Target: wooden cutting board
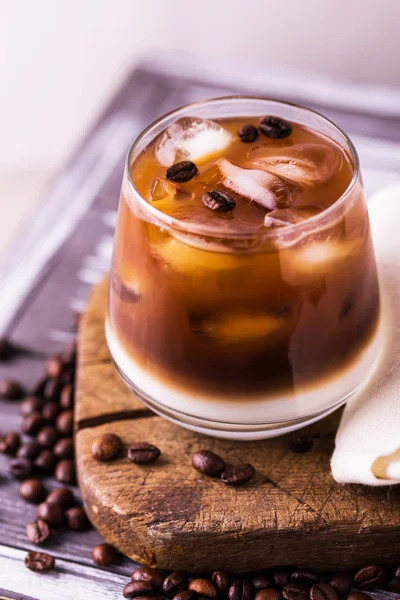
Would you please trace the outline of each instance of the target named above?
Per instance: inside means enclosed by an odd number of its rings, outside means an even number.
[[[400,560],[400,486],[380,488],[336,484],[331,476],[330,462],[340,411],[303,431],[314,438],[313,450],[305,454],[296,454],[290,450],[287,437],[255,442],[235,442],[204,437],[173,425],[146,409],[120,380],[112,364],[104,336],[104,326],[107,286],[106,280],[93,293],[82,321],[80,333],[76,409],[76,436],[78,476],[86,509],[92,522],[105,539],[131,558],[150,565],[171,570],[182,569],[199,572],[220,569],[238,573],[281,565],[307,566],[325,570],[347,568],[370,562],[393,563]],[[243,488],[231,488],[198,473],[190,466],[191,454],[201,448],[211,449],[230,462],[251,462],[257,469],[256,477]],[[122,438],[126,449],[136,441],[149,441],[162,450],[161,460],[151,466],[137,466],[127,460],[126,455],[110,463],[98,463],[91,456],[93,439],[104,432],[114,432]]]

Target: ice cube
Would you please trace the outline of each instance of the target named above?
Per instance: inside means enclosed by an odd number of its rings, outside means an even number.
[[[272,211],[265,216],[264,223],[264,227],[272,227],[272,228],[285,226],[302,222],[320,213],[321,209],[314,206],[301,206],[299,207],[294,207],[283,209],[279,209]]]
[[[217,123],[210,120],[206,120],[196,117],[183,117],[175,122],[166,129],[157,142],[155,152],[157,159],[163,166],[168,167],[181,160],[192,160],[198,163],[208,159],[224,150],[234,139],[232,135]]]
[[[163,179],[157,178],[154,183],[151,192],[151,197],[153,201],[158,201],[168,199],[184,200],[192,198],[192,192],[180,187],[177,185],[169,181]]]
[[[294,202],[300,192],[296,186],[287,181],[265,171],[256,169],[246,169],[233,164],[225,159],[221,159],[217,162],[222,174],[222,184],[227,188],[240,196],[252,201],[256,202],[269,210],[288,207]]]
[[[254,166],[276,176],[281,177],[302,187],[317,187],[323,185],[329,181],[336,171],[341,168],[342,160],[340,153],[332,148],[322,144],[308,143],[296,144],[280,149],[278,154],[275,150],[269,150],[269,147],[257,148],[252,155],[251,161]]]
[[[272,315],[262,311],[250,313],[238,311],[215,315],[197,315],[190,318],[191,329],[199,336],[222,345],[238,345],[260,341],[264,343],[268,339],[273,345],[280,337],[284,336],[290,326],[290,318],[285,316]]]

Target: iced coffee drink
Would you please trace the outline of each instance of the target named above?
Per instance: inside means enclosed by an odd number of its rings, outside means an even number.
[[[238,439],[258,439],[289,431],[323,416],[344,402],[369,376],[379,352],[379,288],[367,210],[355,151],[349,139],[330,122],[312,111],[279,102],[247,98],[222,98],[185,107],[157,121],[140,136],[129,153],[121,196],[110,285],[109,307],[106,330],[109,348],[121,376],[144,403],[157,412],[181,425],[213,435]]]

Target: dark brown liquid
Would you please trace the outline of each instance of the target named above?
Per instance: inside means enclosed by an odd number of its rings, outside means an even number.
[[[140,218],[122,196],[116,234],[109,312],[110,329],[135,362],[168,385],[198,392],[223,394],[231,398],[241,395],[271,394],[313,384],[338,373],[359,355],[375,331],[379,310],[378,283],[367,212],[361,185],[355,184],[349,199],[330,219],[302,236],[298,232],[293,244],[281,244],[276,236],[262,237],[272,226],[276,232],[285,230],[282,221],[313,216],[334,204],[349,186],[353,173],[352,161],[336,144],[296,124],[290,137],[274,141],[261,135],[254,143],[244,144],[235,134],[240,125],[257,119],[233,119],[220,122],[234,136],[231,144],[220,153],[196,162],[200,173],[192,180],[175,186],[165,179],[166,167],[158,163],[153,142],[132,165],[132,177],[141,195],[160,210],[188,224],[195,223],[222,228],[226,235],[209,247],[204,239],[181,235]],[[274,192],[278,213],[269,211],[257,201],[226,184],[217,161],[222,158],[242,168],[254,168],[275,175]],[[234,196],[236,207],[229,213],[214,213],[202,203],[202,194],[216,188]],[[241,250],[227,239],[232,232],[251,232],[259,240],[251,252]],[[283,166],[275,160],[281,155]]]

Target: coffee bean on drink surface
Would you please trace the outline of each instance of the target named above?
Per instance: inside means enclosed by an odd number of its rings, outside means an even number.
[[[192,455],[192,466],[198,471],[202,473],[211,477],[217,477],[221,475],[225,468],[225,464],[223,460],[220,456],[213,452],[208,450],[203,449],[196,452]]]
[[[57,527],[62,525],[65,521],[65,514],[64,510],[60,505],[52,503],[44,502],[38,505],[37,512],[37,517],[43,520],[49,524]]]
[[[263,573],[260,573],[255,575],[250,579],[255,590],[257,590],[257,591],[272,587],[270,579],[267,575]]]
[[[15,458],[10,462],[9,467],[9,471],[10,475],[11,475],[17,479],[22,480],[26,479],[32,475],[33,471],[33,464],[31,460],[24,458]]]
[[[272,139],[280,139],[285,138],[291,135],[292,131],[292,125],[287,121],[281,118],[273,116],[265,116],[260,120],[259,124],[259,128],[262,133],[266,136]]]
[[[309,595],[308,588],[302,584],[296,583],[289,583],[283,588],[282,593],[284,600],[309,600]]]
[[[53,451],[56,456],[61,459],[72,458],[74,457],[74,443],[72,437],[65,437],[58,440],[54,446]]]
[[[46,498],[47,494],[47,489],[39,479],[27,479],[21,483],[19,489],[19,493],[22,498],[28,502],[32,503],[37,504],[41,502]]]
[[[312,586],[310,590],[309,595],[310,600],[338,600],[339,597],[337,591],[330,585],[326,583],[317,583]]]
[[[21,402],[20,409],[22,416],[26,416],[34,412],[40,412],[42,407],[42,401],[40,398],[33,396],[28,396]]]
[[[55,478],[61,483],[69,484],[71,485],[76,483],[76,475],[74,461],[71,459],[63,459],[57,463],[55,470]]]
[[[61,374],[64,364],[62,359],[61,356],[56,355],[49,358],[46,363],[46,370],[49,377],[54,378],[58,378]]]
[[[232,486],[239,486],[244,484],[251,480],[255,474],[255,470],[253,466],[248,463],[236,465],[226,465],[225,469],[221,475],[221,479],[224,484]]]
[[[42,405],[41,412],[42,415],[45,420],[52,423],[56,420],[57,417],[60,412],[60,407],[58,403],[53,401],[49,402],[46,402]]]
[[[57,458],[51,450],[47,449],[43,449],[37,457],[34,462],[36,468],[40,471],[44,473],[53,473],[57,462]]]
[[[5,379],[0,381],[0,398],[10,400],[17,400],[21,399],[24,395],[24,389],[22,385],[18,382],[14,380],[9,379]]]
[[[185,591],[180,592],[173,597],[173,600],[193,600],[197,597],[194,591],[187,590]]]
[[[155,446],[151,444],[145,442],[141,442],[133,445],[128,449],[128,459],[133,462],[137,464],[144,465],[154,463],[159,457],[161,453],[159,449]]]
[[[169,574],[164,580],[162,590],[164,595],[169,598],[173,598],[177,593],[187,590],[188,582],[188,577],[186,573],[182,571],[176,571]]]
[[[75,500],[73,492],[69,488],[65,487],[60,487],[53,490],[47,497],[46,502],[52,504],[52,503],[60,505],[64,509],[68,509],[74,504]]]
[[[85,512],[82,508],[78,507],[72,507],[67,510],[66,513],[67,524],[68,528],[74,531],[82,531],[88,528],[90,524]]]
[[[197,578],[192,580],[189,584],[188,589],[196,593],[197,595],[212,599],[216,598],[217,591],[214,585],[209,580],[201,578]]]
[[[159,570],[146,567],[139,567],[132,573],[131,578],[134,581],[146,581],[150,583],[156,590],[161,590],[165,576],[163,572]]]
[[[258,137],[258,131],[256,127],[252,124],[246,124],[239,128],[238,132],[237,133],[239,137],[243,142],[248,143],[254,142]]]
[[[99,566],[109,566],[117,562],[118,555],[117,552],[113,546],[107,543],[100,543],[93,547],[91,555],[94,563]],[[150,586],[152,591],[153,591],[152,585]]]
[[[380,588],[384,585],[385,581],[385,574],[382,568],[377,565],[368,565],[358,570],[354,577],[354,582],[355,586],[362,590],[370,590]]]
[[[344,596],[349,593],[349,592],[353,586],[353,580],[352,576],[348,573],[344,572],[340,572],[335,574],[329,579],[329,583],[337,592],[340,596]]]
[[[26,526],[26,533],[28,538],[32,543],[37,544],[41,544],[48,540],[50,536],[50,530],[49,526],[46,522],[39,518],[37,521],[30,523]]]
[[[7,432],[0,437],[0,452],[11,456],[15,455],[20,446],[20,442],[21,442],[19,434],[16,432]]]
[[[116,435],[111,433],[107,433],[102,435],[95,439],[92,446],[92,456],[98,461],[103,462],[107,462],[112,460],[118,457],[122,450],[123,445],[121,439]]]
[[[166,178],[174,182],[186,182],[190,180],[195,177],[198,172],[197,166],[191,161],[182,161],[173,165],[167,169],[166,174]]]
[[[66,384],[62,389],[60,396],[60,404],[62,408],[67,409],[71,409],[73,406],[73,388],[71,384]]]
[[[53,570],[55,566],[55,559],[50,555],[46,553],[40,552],[29,552],[25,558],[25,564],[27,568],[35,572],[47,572]]]
[[[230,582],[229,576],[225,573],[221,571],[213,571],[210,578],[212,582],[216,588],[219,595],[225,594],[229,588]]]
[[[314,584],[319,582],[320,578],[317,574],[310,570],[306,569],[297,569],[292,572],[290,577],[290,581],[294,583],[298,583],[310,587]]]
[[[37,434],[36,438],[40,445],[45,448],[52,448],[60,437],[58,430],[52,425],[47,425],[40,429],[40,430]]]
[[[73,410],[63,410],[58,416],[56,420],[56,426],[61,435],[68,436],[72,435],[73,431]]]
[[[267,588],[262,590],[261,590],[256,593],[254,600],[281,600],[282,596],[280,591],[276,589],[272,588]]]
[[[28,435],[35,435],[46,423],[45,419],[44,419],[39,411],[35,411],[24,417],[23,422],[22,420],[21,428],[24,433]]]
[[[218,190],[214,190],[210,192],[205,192],[202,196],[202,201],[205,206],[210,209],[216,212],[229,212],[235,208],[236,204],[236,200],[226,193]]]
[[[272,574],[272,581],[275,587],[282,589],[290,582],[291,569],[284,567],[276,569],[275,569]]]
[[[250,581],[244,579],[235,580],[231,585],[228,590],[228,596],[229,600],[251,600],[254,595],[254,589]]]
[[[313,446],[313,441],[311,437],[298,435],[295,435],[290,438],[289,444],[292,451],[296,453],[305,453],[309,451]]]
[[[41,445],[35,440],[23,443],[18,450],[16,456],[19,458],[27,458],[33,460],[39,455],[42,449]]]

